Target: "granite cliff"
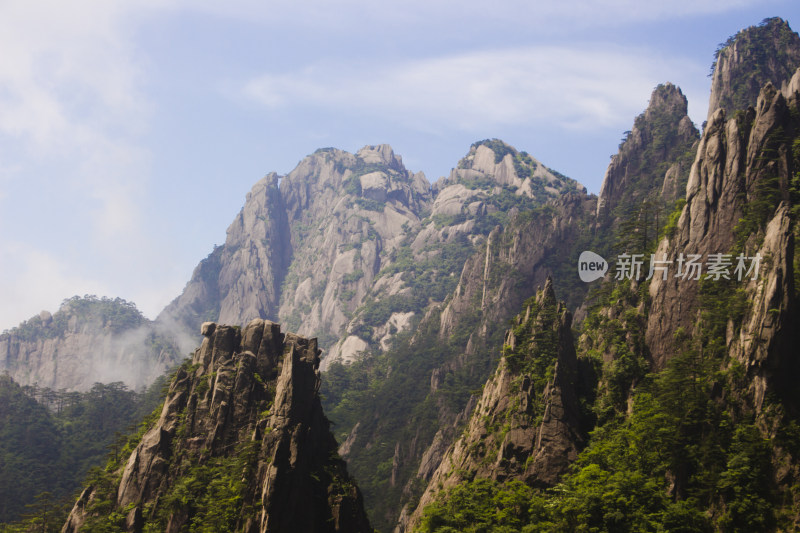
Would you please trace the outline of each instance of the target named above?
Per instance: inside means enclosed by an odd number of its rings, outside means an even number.
[[[0,335],[0,372],[6,372],[17,382],[23,385],[37,385],[55,390],[86,391],[96,382],[107,383],[120,381],[135,389],[144,388],[180,361],[178,343],[173,334],[147,319],[130,303],[118,298],[74,297],[65,301],[55,314],[45,311],[14,328]]]
[[[176,374],[164,406],[82,494],[64,531],[94,524],[131,531],[176,530],[200,523],[243,531],[369,531],[360,496],[337,453],[321,404],[335,423],[340,453],[358,479],[371,519],[380,529],[441,531],[480,527],[517,531],[792,530],[800,525],[800,397],[795,388],[799,266],[793,250],[800,192],[800,39],[778,18],[734,35],[717,53],[708,121],[700,134],[687,115],[687,100],[674,84],[658,85],[610,163],[598,199],[527,154],[496,140],[477,141],[449,175],[433,184],[408,170],[388,145],[369,146],[353,154],[334,149],[319,149],[285,177],[271,174],[255,185],[222,244],[199,265],[187,287],[156,321],[194,331],[203,321],[224,319],[235,326],[204,325],[202,346]],[[617,264],[592,285],[578,281],[574,266],[582,250],[643,255],[643,272],[615,276]],[[688,253],[727,268],[727,276],[682,276]],[[269,319],[280,320],[305,335],[319,335],[324,361],[314,340],[281,332]],[[646,275],[650,253],[664,267]],[[297,505],[314,501],[306,513]]]
[[[431,308],[447,299],[466,258],[483,244],[492,227],[503,222],[509,210],[539,205],[568,191],[583,191],[582,187],[527,155],[495,139],[475,143],[449,176],[431,186],[422,173],[411,173],[388,145],[368,146],[353,154],[331,148],[321,149],[304,159],[285,177],[272,174],[257,183],[248,195],[244,208],[228,229],[226,241],[199,264],[182,294],[161,313],[159,322],[178,323],[191,332],[205,319],[243,325],[253,318],[277,319],[299,333],[318,336],[323,350],[323,369],[335,361],[352,362],[360,354],[386,351],[396,333],[410,330]]]
[[[708,120],[720,109],[725,109],[730,117],[737,111],[743,111],[754,104],[763,86],[768,82],[779,88],[792,77],[795,70],[800,67],[800,36],[791,29],[785,20],[775,17],[765,19],[761,24],[746,28],[732,36],[717,49],[711,75],[712,81],[708,112]]]
[[[203,325],[204,340],[191,359],[176,371],[162,407],[102,472],[93,478],[76,503],[62,531],[70,532],[104,527],[133,532],[156,530],[175,532],[194,526],[216,531],[231,530],[252,532],[329,531],[354,532],[371,531],[361,503],[360,493],[347,474],[319,402],[319,351],[315,340],[280,331],[279,325],[256,318],[244,329],[207,323]]]
[[[661,85],[608,168],[596,214],[593,248],[643,254],[646,263],[641,274],[622,275],[613,268],[586,298],[579,311],[586,314],[575,342],[569,333],[569,314],[555,303],[552,283],[525,305],[505,338],[502,358],[476,402],[468,403],[456,427],[461,433],[450,446],[439,442],[441,461],[418,479],[427,480],[417,506],[404,507],[396,531],[447,531],[469,526],[529,531],[572,531],[583,528],[605,531],[685,530],[696,531],[793,530],[799,522],[797,484],[799,459],[796,434],[798,395],[791,383],[799,367],[794,351],[797,324],[797,261],[794,254],[800,161],[800,71],[790,67],[786,79],[778,76],[792,64],[797,34],[774,38],[789,27],[782,21],[773,19],[740,33],[726,44],[719,58],[746,57],[746,50],[780,47],[765,67],[744,73],[720,59],[717,63],[712,101],[756,82],[760,89],[746,106],[740,101],[713,110],[701,137],[680,116],[686,102],[675,87]],[[668,208],[681,188],[680,200],[656,228],[639,212],[628,220],[619,217],[619,204],[647,199]],[[678,109],[677,113],[663,113],[679,142],[666,151],[655,135],[642,135],[657,109]],[[686,254],[698,254],[706,268],[699,277],[685,275]],[[519,345],[528,346],[529,365],[549,361],[534,372],[520,371]],[[661,267],[649,276],[646,268],[651,251]],[[713,258],[723,262],[724,275],[717,275]],[[542,464],[537,462],[549,450],[555,454]]]

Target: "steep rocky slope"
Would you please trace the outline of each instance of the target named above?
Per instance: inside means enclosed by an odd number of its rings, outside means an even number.
[[[351,362],[358,351],[381,352],[389,348],[392,339],[398,332],[409,331],[435,308],[452,296],[468,258],[482,257],[494,229],[502,230],[520,210],[526,211],[568,194],[586,195],[584,188],[575,182],[551,170],[524,152],[520,152],[499,140],[487,140],[472,144],[468,153],[446,179],[439,180],[432,188],[433,201],[429,211],[423,211],[419,225],[409,228],[399,246],[390,256],[390,263],[379,272],[363,305],[356,310],[346,329],[346,333],[332,352],[325,366],[335,361]],[[499,275],[492,275],[493,282],[501,281]],[[509,281],[520,281],[512,276]]]
[[[244,329],[207,323],[203,325],[204,342],[174,376],[162,408],[155,412],[151,421],[107,467],[105,473],[96,476],[82,494],[62,530],[68,532],[104,527],[127,531],[182,531],[189,526],[216,531],[280,532],[309,531],[352,532],[371,531],[361,503],[361,494],[347,475],[344,462],[336,455],[336,445],[319,402],[319,351],[315,340],[281,333],[279,325],[256,318]]]
[[[494,374],[486,383],[468,424],[462,435],[446,453],[419,501],[417,511],[404,526],[408,530],[418,523],[425,506],[435,500],[437,494],[475,477],[504,481],[514,478],[539,487],[553,486],[576,458],[586,438],[584,421],[577,395],[578,367],[571,330],[571,314],[555,298],[550,278],[542,289],[527,303],[524,313],[516,317],[514,328],[506,333],[502,357]]]
[[[323,348],[328,348],[337,340],[350,315],[362,302],[374,279],[404,234],[419,225],[419,214],[430,202],[429,186],[423,175],[409,173],[388,145],[367,146],[354,155],[335,149],[322,149],[307,157],[285,177],[270,174],[253,187],[241,212],[228,229],[226,241],[198,266],[182,294],[158,316],[161,322],[177,321],[188,330],[194,331],[204,319],[243,325],[254,318],[279,319],[296,332],[320,336]]]
[[[326,349],[339,338],[352,313],[361,304],[380,270],[385,267],[405,234],[419,226],[419,215],[430,201],[429,185],[422,174],[413,174],[405,169],[400,158],[386,145],[362,148],[355,156],[334,150],[319,153],[303,162],[282,181],[281,188],[292,223],[292,241],[295,253],[282,296],[279,314],[282,320],[302,333],[319,335]]]
[[[656,256],[670,270],[663,280],[659,269],[647,280],[647,258],[641,276],[614,277],[614,268],[590,295],[576,350],[578,369],[560,390],[562,413],[578,412],[595,427],[586,449],[579,453],[587,426],[564,423],[556,430],[562,453],[550,464],[557,475],[545,480],[534,472],[540,444],[527,392],[536,378],[558,380],[560,362],[550,374],[545,370],[522,376],[511,372],[507,353],[488,382],[460,438],[447,450],[409,522],[407,510],[401,517],[398,532],[411,525],[423,532],[473,528],[543,531],[638,531],[679,529],[686,531],[794,531],[800,520],[797,486],[800,462],[797,433],[798,393],[792,383],[799,366],[793,351],[797,341],[798,263],[794,254],[800,182],[800,76],[798,70],[780,89],[767,82],[750,109],[727,118],[724,109],[713,112],[696,150],[684,198],[660,230]],[[687,276],[682,254],[699,254],[703,268],[701,277]],[[523,317],[536,316],[535,308],[523,308]],[[507,336],[509,354],[518,336]],[[571,353],[571,337],[563,348],[558,353]],[[610,168],[606,180],[620,176]],[[552,490],[547,489],[560,476],[562,481]]]
[[[800,36],[793,32],[786,21],[776,17],[766,19],[759,25],[746,28],[731,37],[718,48],[712,68],[712,82],[708,113],[708,120],[720,109],[725,109],[731,118],[736,111],[742,111],[754,104],[762,87],[769,82],[778,88],[791,77],[796,69],[800,67]]]
[[[256,183],[246,197],[245,205],[227,230],[226,241],[197,266],[181,296],[165,308],[157,320],[172,327],[179,327],[195,335],[200,323],[209,320],[219,320],[225,323],[244,324],[255,318],[277,316],[281,285],[291,257],[291,248],[286,210],[278,186],[278,175],[271,173]]]
[[[86,391],[96,382],[107,383],[121,381],[136,389],[146,387],[180,360],[177,343],[173,335],[144,318],[134,305],[123,300],[91,297],[67,299],[55,315],[45,311],[0,336],[0,372],[7,372],[17,383],[59,389]]]
[[[410,330],[434,306],[448,298],[467,257],[482,244],[493,227],[504,224],[511,208],[526,209],[568,192],[584,190],[579,184],[553,171],[524,152],[520,152],[496,139],[475,143],[450,176],[431,187],[422,173],[412,174],[388,145],[368,146],[353,154],[331,148],[321,149],[304,159],[286,176],[269,175],[253,187],[242,211],[229,228],[225,244],[215,249],[197,268],[182,294],[163,311],[158,322],[179,324],[191,332],[204,320],[219,320],[242,325],[255,317],[277,319],[299,333],[318,336],[324,353],[323,368],[335,361],[351,362],[362,352],[385,352],[396,333]]]
[[[764,237],[762,225],[772,217],[774,209],[780,201],[789,201],[795,167],[794,141],[798,127],[796,114],[800,76],[796,73],[783,93],[769,84],[761,90],[755,109],[751,108],[744,114],[728,119],[724,110],[719,110],[712,115],[700,144],[686,192],[686,204],[681,211],[673,237],[660,243],[656,256],[677,264],[680,254],[698,254],[705,260],[712,254],[730,254],[728,260],[736,267],[738,254],[748,258],[755,256]],[[656,276],[650,286],[653,311],[648,323],[647,338],[656,367],[661,368],[674,350],[676,331],[681,328],[690,330],[695,321],[694,310],[697,306],[700,286],[692,277]]]
[[[424,482],[431,476],[456,433],[455,426],[469,414],[464,412],[470,393],[489,376],[501,343],[506,321],[514,315],[525,298],[554,271],[566,271],[580,244],[591,233],[583,224],[595,211],[595,200],[565,177],[558,188],[535,179],[545,193],[542,198],[530,198],[515,185],[500,186],[494,179],[504,168],[520,173],[513,165],[527,156],[498,141],[485,141],[475,144],[449,180],[440,182],[432,215],[424,220],[420,232],[400,245],[402,254],[381,275],[381,279],[393,279],[398,292],[382,301],[406,301],[409,306],[395,311],[413,311],[418,320],[382,354],[377,351],[351,368],[330,367],[325,380],[326,409],[337,422],[338,438],[347,444],[341,449],[358,479],[379,528],[390,529],[405,503],[418,497]],[[374,340],[384,320],[392,318],[392,308],[384,308],[379,298],[359,310],[348,328],[352,336]],[[440,204],[454,206],[452,213],[437,212],[441,200],[456,197],[463,199]],[[533,171],[533,158],[521,172]],[[576,301],[586,288],[575,287]],[[412,294],[424,297],[422,303],[413,301]],[[437,253],[430,262],[424,259],[431,252]],[[387,476],[376,474],[388,467]],[[460,240],[447,240],[455,234]],[[476,209],[470,216],[469,205]]]
[[[607,169],[600,192],[597,205],[597,218],[605,233],[635,223],[644,218],[643,230],[650,226],[650,234],[657,235],[656,220],[659,212],[682,196],[693,156],[693,147],[699,135],[687,113],[689,104],[678,87],[668,83],[659,86],[653,91],[647,109],[636,120],[620,146],[619,153],[614,155]],[[622,228],[623,233],[629,229]]]

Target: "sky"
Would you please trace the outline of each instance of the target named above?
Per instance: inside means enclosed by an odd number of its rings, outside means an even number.
[[[448,173],[476,140],[498,137],[598,193],[610,157],[657,85],[669,81],[679,85],[689,100],[689,114],[699,128],[706,116],[710,83],[708,72],[718,43],[745,27],[772,16],[784,17],[795,30],[800,29],[800,4],[795,0],[678,0],[671,2],[561,0],[557,2],[499,0],[492,2],[424,0],[306,0],[302,2],[173,0],[3,0],[0,4],[0,222],[0,332],[44,310],[56,311],[63,299],[83,294],[126,298],[152,319],[181,291],[198,262],[225,240],[225,232],[254,183],[272,170],[284,175],[316,148],[332,146],[353,152],[368,144],[389,143],[411,171],[423,171],[431,182]]]

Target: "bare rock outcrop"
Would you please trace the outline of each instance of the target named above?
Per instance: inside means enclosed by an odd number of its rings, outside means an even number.
[[[712,81],[708,112],[708,120],[720,109],[725,109],[729,117],[733,115],[735,111],[744,110],[755,102],[763,86],[769,83],[779,87],[792,76],[795,70],[800,67],[800,37],[792,31],[787,22],[778,17],[766,19],[758,26],[752,26],[742,30],[722,44],[717,51],[712,76]]]
[[[435,500],[438,493],[473,477],[502,480],[517,479],[538,487],[554,486],[575,458],[585,442],[576,385],[577,375],[577,360],[571,330],[571,314],[555,298],[550,278],[529,302],[506,335],[503,355],[496,371],[486,384],[463,434],[446,452],[409,520],[401,529],[410,531],[420,518],[424,507]]]
[[[686,191],[686,204],[681,213],[674,235],[661,241],[656,252],[657,259],[671,261],[676,268],[681,255],[696,254],[705,262],[710,254],[728,254],[734,251],[747,257],[754,257],[761,249],[755,242],[758,236],[743,241],[750,231],[756,231],[761,218],[770,215],[781,200],[787,200],[793,166],[790,142],[784,132],[795,130],[799,126],[791,111],[800,97],[800,70],[782,93],[769,84],[762,89],[755,109],[751,108],[744,114],[727,120],[725,110],[719,109],[711,117],[699,145]],[[693,276],[687,278],[673,274],[664,278],[655,275],[649,288],[652,301],[646,335],[655,368],[661,368],[675,351],[675,332],[680,328],[690,332],[696,323],[699,283]],[[760,275],[772,276],[768,268]]]
[[[690,150],[698,137],[698,133],[688,115],[688,103],[680,89],[670,82],[657,87],[653,92],[647,109],[635,119],[634,124],[621,144],[619,153],[613,156],[605,175],[597,203],[597,215],[601,225],[617,224],[645,200],[651,200],[663,191],[670,195],[677,195],[677,191],[681,191],[688,175],[688,165],[680,165],[680,156]]]
[[[190,362],[183,365],[175,375],[157,421],[142,435],[141,440],[121,467],[110,495],[102,484],[87,489],[76,504],[63,531],[77,531],[81,525],[109,519],[108,512],[92,506],[94,499],[112,497],[114,512],[125,511],[126,519],[117,526],[133,533],[152,526],[168,532],[180,531],[208,509],[197,505],[211,488],[190,482],[203,473],[219,468],[220,477],[234,469],[230,483],[240,487],[232,500],[214,503],[223,507],[228,526],[244,532],[371,532],[358,490],[349,478],[319,401],[319,351],[315,340],[280,331],[279,325],[256,318],[243,331],[236,327],[206,324],[204,341]],[[190,493],[175,500],[176,487]]]

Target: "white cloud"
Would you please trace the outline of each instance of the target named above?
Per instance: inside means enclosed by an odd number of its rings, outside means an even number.
[[[387,0],[379,2],[372,0],[341,0],[333,3],[328,0],[306,0],[302,2],[278,1],[268,3],[257,0],[242,0],[235,2],[219,2],[212,0],[177,0],[175,5],[183,9],[252,21],[285,23],[289,21],[294,25],[322,26],[331,30],[366,31],[368,25],[408,25],[411,32],[414,24],[437,25],[443,32],[463,28],[460,21],[469,20],[473,22],[466,31],[480,31],[481,25],[491,21],[505,23],[512,27],[526,27],[530,30],[547,33],[563,31],[563,26],[553,26],[554,22],[571,26],[590,27],[679,18],[687,16],[717,14],[763,4],[765,0],[676,0],[672,2],[644,2],[640,0],[567,0],[559,1],[503,0],[491,3],[481,0],[464,0],[456,3],[451,0]]]
[[[1,286],[0,326],[12,325],[44,308],[54,310],[64,297],[89,292],[108,295],[108,279],[132,274],[130,264],[139,264],[139,256],[147,255],[142,227],[146,204],[150,157],[144,141],[152,113],[143,85],[148,66],[135,44],[136,26],[160,6],[160,2],[123,0],[111,2],[89,0],[24,2],[14,0],[0,3],[0,131],[0,197],[5,205],[0,215],[0,227],[14,228],[13,234],[5,230],[0,255],[0,270],[4,274]]]
[[[95,294],[102,295],[108,293],[103,284],[73,274],[67,271],[63,262],[53,254],[22,243],[4,241],[0,251],[0,271],[3,275],[0,279],[0,292],[4,304],[0,308],[0,331],[13,327],[43,310],[55,311],[63,299],[74,295]]]
[[[10,1],[0,4],[0,47],[4,52],[0,57],[0,131],[16,136],[25,136],[37,143],[37,148],[59,146],[68,150],[71,144],[91,136],[91,129],[117,126],[124,120],[127,127],[140,126],[144,106],[135,84],[141,72],[129,39],[131,9],[125,2],[74,1],[66,3],[52,0],[35,2]]]
[[[243,84],[242,95],[269,108],[314,106],[347,110],[354,113],[397,120],[422,129],[450,129],[485,130],[493,125],[526,124],[553,127],[592,129],[618,125],[625,126],[642,110],[651,91],[657,83],[690,77],[704,81],[705,67],[676,59],[655,58],[651,51],[602,46],[576,48],[549,46],[534,46],[522,48],[485,51],[435,58],[385,66],[319,64],[284,74],[265,74]]]
[[[23,167],[33,161],[59,167],[58,176],[30,176],[31,170],[4,175],[4,180],[31,179],[31,188],[46,186],[51,179],[94,200],[83,206],[96,214],[93,226],[102,236],[125,225],[128,232],[136,231],[137,222],[131,195],[119,194],[136,178],[143,181],[147,158],[140,139],[147,126],[149,105],[140,88],[143,66],[134,49],[130,34],[137,11],[145,11],[135,3],[80,0],[65,2],[52,0],[36,2],[12,1],[0,3],[0,112],[0,137],[13,142],[18,150],[6,147],[0,153],[5,163]]]

